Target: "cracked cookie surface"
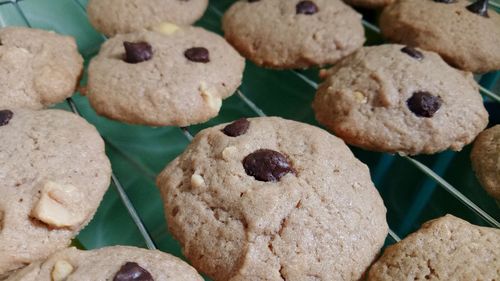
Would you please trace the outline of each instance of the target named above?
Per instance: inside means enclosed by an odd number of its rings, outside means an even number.
[[[500,124],[481,132],[476,139],[471,153],[471,157],[473,168],[480,182],[487,192],[498,201],[500,201]]]
[[[6,281],[45,281],[68,280],[89,281],[102,280],[127,281],[134,280],[157,281],[202,281],[203,279],[192,267],[180,259],[171,255],[155,250],[149,250],[125,246],[114,246],[95,250],[83,251],[72,248],[65,249],[50,256],[47,260],[36,262],[9,277]]]
[[[396,44],[386,44],[373,47],[363,47],[351,56],[343,60],[332,68],[321,73],[325,80],[320,85],[313,103],[316,119],[350,144],[371,150],[413,155],[418,154],[431,154],[448,149],[459,150],[470,142],[487,126],[488,114],[484,107],[478,84],[474,81],[471,73],[458,70],[449,66],[435,53]]]
[[[177,24],[188,25],[192,24],[197,20],[202,17],[208,5],[209,0],[136,0],[132,1],[128,0],[89,0],[87,8],[90,23],[98,30],[109,37],[119,33],[127,33],[140,30],[144,28],[148,28],[156,24],[163,22],[171,22]]]
[[[331,64],[350,54],[363,45],[365,38],[360,15],[350,7],[339,0],[316,0],[312,1],[286,0],[261,0],[259,1],[238,1],[231,6],[223,16],[222,25],[226,39],[247,58],[259,65],[274,68],[305,68],[317,65]]]
[[[387,248],[381,258],[371,268],[368,275],[368,281],[430,280],[435,281],[455,280],[459,281],[478,280],[497,280],[500,273],[500,229],[475,226],[463,220],[450,215],[446,216],[427,222],[417,231],[398,243]]]
[[[78,52],[76,42],[72,37],[60,35],[49,31],[20,27],[7,27],[0,29],[0,109],[12,108],[40,109],[62,101],[73,94],[78,83],[83,67],[83,59]]]
[[[182,27],[166,24],[160,26],[157,31],[143,31],[115,36],[104,43],[99,53],[90,63],[87,95],[93,108],[100,114],[113,119],[128,123],[161,126],[171,125],[185,126],[203,122],[217,115],[224,99],[233,94],[241,82],[244,66],[244,60],[222,37],[198,27]],[[131,59],[125,56],[124,42],[128,42],[127,55],[132,55]]]
[[[159,176],[157,181],[165,203],[165,211],[170,231],[181,243],[184,253],[196,268],[217,280],[358,280],[376,256],[384,242],[388,230],[385,216],[386,210],[380,197],[371,180],[367,167],[355,158],[349,149],[341,140],[321,129],[305,124],[273,117],[248,119],[248,124],[239,120],[228,126],[222,125],[200,131],[184,153],[172,162]]]
[[[59,110],[30,111],[32,110],[0,110],[0,181],[2,185],[2,196],[0,196],[0,278],[8,272],[26,265],[35,260],[42,259],[59,249],[67,247],[71,240],[92,218],[110,182],[111,167],[104,150],[104,143],[95,128],[83,119],[71,113]]]

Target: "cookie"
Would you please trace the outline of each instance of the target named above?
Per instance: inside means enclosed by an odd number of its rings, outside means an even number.
[[[380,28],[385,37],[396,42],[419,47],[439,53],[448,63],[460,69],[480,73],[500,69],[500,16],[496,11],[487,9],[488,3],[484,0],[473,3],[467,0],[400,0],[385,8],[380,18]]]
[[[367,8],[382,8],[390,4],[391,4],[396,0],[344,0],[344,2],[350,5]]]
[[[13,110],[3,109],[0,112],[0,181],[2,185],[2,195],[0,199],[0,279],[11,271],[24,266],[36,260],[42,259],[59,249],[65,248],[71,240],[92,218],[102,198],[110,183],[111,170],[109,161],[105,154],[103,141],[94,127],[81,118],[71,113],[59,110],[34,111],[22,109]]]
[[[9,277],[6,281],[52,281],[75,280],[97,280],[130,281],[134,280],[149,281],[202,281],[203,279],[193,268],[178,258],[162,252],[154,250],[147,250],[133,247],[123,246],[114,246],[96,250],[82,251],[75,248],[69,248],[52,255],[47,260],[34,263],[24,269]]]
[[[190,25],[202,17],[208,5],[209,0],[136,0],[132,1],[126,0],[89,0],[87,7],[87,11],[90,23],[99,31],[108,36],[112,36],[119,33],[128,33],[150,27],[163,22],[169,22],[184,25]]]
[[[316,0],[312,1],[286,0],[265,0],[249,1],[245,0],[234,3],[223,16],[222,25],[226,39],[244,56],[258,65],[274,68],[305,68],[317,65],[331,64],[350,54],[363,45],[365,41],[364,31],[361,21],[361,15],[339,0]]]
[[[450,67],[435,53],[396,44],[388,44],[374,47],[364,47],[332,68],[320,73],[325,80],[319,87],[313,103],[316,119],[348,143],[370,150],[408,155],[436,153],[448,149],[459,151],[487,126],[488,114],[484,107],[478,87],[471,74]]]
[[[500,125],[497,125],[480,133],[476,139],[471,154],[472,166],[481,184],[489,194],[497,200],[500,201]]]
[[[224,99],[233,94],[241,82],[244,66],[244,60],[222,37],[201,28],[193,27],[179,27],[169,24],[163,24],[155,31],[142,31],[116,36],[105,42],[99,53],[90,63],[87,95],[91,104],[98,114],[127,123],[160,126],[172,125],[185,126],[203,122],[217,115]]]
[[[425,280],[437,281],[442,280],[497,280],[500,272],[500,229],[475,226],[463,220],[450,215],[425,223],[420,230],[410,235],[400,242],[387,248],[381,258],[371,268],[368,275],[368,281]]]
[[[83,59],[79,53],[75,41],[72,37],[60,35],[53,32],[22,27],[7,27],[0,29],[0,109],[11,108],[40,109],[62,101],[72,95],[78,83],[83,67]]]
[[[241,119],[230,124],[217,126],[199,132],[183,154],[178,157],[159,175],[157,182],[162,194],[168,225],[171,232],[180,242],[184,253],[194,266],[217,281],[228,280],[358,280],[376,256],[384,242],[388,229],[385,217],[386,210],[380,196],[372,183],[367,166],[358,161],[342,141],[323,130],[313,126],[279,118],[263,118]]]

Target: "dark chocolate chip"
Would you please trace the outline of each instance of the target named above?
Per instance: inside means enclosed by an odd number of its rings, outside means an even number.
[[[316,4],[312,1],[300,1],[296,6],[296,13],[299,14],[311,15],[317,13],[319,9],[318,8]]]
[[[403,48],[402,47],[401,51],[418,60],[422,60],[424,57],[423,53],[419,51],[412,47],[407,46]]]
[[[12,118],[13,116],[13,112],[10,110],[0,110],[0,126],[2,126],[7,125]]]
[[[435,2],[449,4],[454,3],[457,1],[455,0],[432,0]]]
[[[257,2],[261,0],[248,0],[249,3]]]
[[[442,99],[438,96],[433,95],[428,92],[421,91],[419,92],[415,92],[412,97],[407,100],[407,105],[410,110],[416,115],[420,117],[424,117],[428,118],[433,117],[435,113],[439,110],[442,104]]]
[[[194,48],[187,49],[184,53],[185,57],[191,61],[196,62],[206,63],[210,61],[209,55],[209,51],[206,48],[202,47],[192,47]]]
[[[123,42],[124,47],[126,52],[125,55],[124,60],[128,63],[133,63],[131,64],[139,63],[145,61],[147,61],[151,59],[153,55],[152,47],[149,43],[145,42],[139,42],[135,43],[131,42]]]
[[[113,280],[114,281],[154,281],[154,280],[151,274],[146,270],[134,262],[126,262],[120,269],[116,274]]]
[[[222,132],[228,136],[232,137],[236,137],[242,135],[246,133],[249,127],[250,123],[247,119],[243,118],[241,118],[226,126],[222,129]]]
[[[467,6],[466,5],[466,9],[473,13],[475,13],[479,15],[487,18],[489,17],[488,12],[488,0],[479,0],[475,2]]]
[[[260,181],[269,182],[275,182],[279,181],[282,177],[289,173],[295,174],[295,172],[288,160],[286,156],[276,151],[267,149],[260,149],[246,156],[243,160],[243,164],[245,171],[249,176],[253,176],[256,180]]]

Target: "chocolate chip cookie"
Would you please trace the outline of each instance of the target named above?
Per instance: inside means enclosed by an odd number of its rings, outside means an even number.
[[[128,0],[89,0],[87,7],[87,11],[90,22],[97,30],[108,36],[112,36],[119,33],[128,33],[150,27],[163,22],[169,22],[184,25],[190,25],[202,17],[208,5],[209,0],[136,0],[132,1]]]
[[[470,73],[457,70],[449,66],[435,53],[398,44],[388,44],[374,47],[364,47],[332,68],[320,73],[325,80],[319,87],[313,103],[316,119],[350,144],[371,150],[411,155],[420,154],[430,154],[449,149],[457,151],[470,142],[487,126],[488,114],[484,107],[477,85]]]
[[[316,65],[332,64],[362,46],[365,40],[364,31],[361,22],[361,15],[339,0],[316,0],[312,1],[286,0],[266,0],[248,1],[244,0],[235,2],[224,15],[222,25],[226,39],[241,53],[247,58],[259,65],[275,68],[305,68]]]
[[[74,114],[59,110],[45,110],[41,111],[0,109],[0,181],[2,185],[2,196],[0,196],[0,279],[11,271],[24,266],[36,260],[43,259],[52,253],[67,246],[72,238],[91,220],[110,182],[111,167],[104,151],[104,144],[95,128]]]
[[[39,109],[62,101],[73,94],[78,83],[83,67],[83,60],[77,49],[77,45],[72,37],[60,35],[53,32],[22,27],[8,27],[0,29],[0,109],[9,108],[18,108]]]
[[[400,0],[389,6],[383,12],[380,19],[380,27],[384,36],[393,41],[437,52],[450,64],[461,69],[479,73],[500,69],[500,15],[495,11],[488,8],[488,1],[482,0],[472,3],[467,0]]]
[[[90,63],[87,95],[91,104],[98,114],[127,123],[160,126],[170,125],[185,126],[203,122],[217,115],[224,99],[233,94],[241,82],[244,66],[244,60],[222,37],[198,27],[182,27],[165,23],[155,27],[152,31],[145,30],[113,37],[104,43],[99,53]]]
[[[230,124],[221,125],[199,132],[184,153],[176,159],[159,175],[157,182],[165,203],[165,212],[171,233],[180,241],[184,253],[195,267],[218,281],[231,280],[358,280],[376,256],[384,242],[388,229],[385,217],[386,210],[381,199],[370,178],[368,168],[354,157],[346,145],[339,139],[323,130],[313,126],[279,118],[262,118],[242,119]]]
[[[367,8],[382,8],[394,2],[396,0],[344,0],[344,2],[351,5],[356,6]]]
[[[52,255],[47,260],[36,262],[9,277],[6,281],[15,281],[19,280],[28,281],[52,281],[75,280],[144,281],[202,281],[203,279],[193,268],[178,258],[162,252],[154,250],[147,250],[133,247],[123,246],[114,246],[96,250],[82,251],[75,248],[69,248]]]
[[[480,182],[487,192],[497,200],[500,201],[500,125],[495,126],[486,130],[479,134],[474,143],[471,155],[472,165],[475,172]]]
[[[387,248],[381,258],[371,268],[368,275],[368,281],[415,280],[444,280],[497,280],[500,272],[500,230],[495,228],[479,227],[451,215],[447,215],[438,219],[430,221],[423,225],[421,229],[406,238],[400,242]]]

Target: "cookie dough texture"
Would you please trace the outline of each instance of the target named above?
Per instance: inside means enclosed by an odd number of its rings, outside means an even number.
[[[158,177],[157,181],[165,203],[165,211],[170,231],[181,243],[183,251],[195,268],[206,273],[215,280],[358,280],[376,256],[384,242],[388,229],[385,217],[386,211],[382,201],[369,176],[368,168],[357,160],[341,140],[316,127],[278,118],[253,118],[246,134],[235,137],[226,136],[222,131],[224,124],[199,132],[184,153],[173,161]],[[295,172],[287,174],[276,182],[259,181],[246,173],[242,161],[248,155],[260,149],[270,149],[282,153],[289,159]]]
[[[19,109],[13,111],[12,119],[6,125],[0,126],[0,181],[2,185],[2,196],[0,196],[0,278],[11,271],[24,266],[36,260],[43,259],[52,253],[67,246],[72,238],[91,220],[110,182],[111,167],[104,151],[104,144],[95,128],[76,115],[65,111],[55,110],[32,111]]]
[[[357,7],[374,8],[382,8],[394,2],[396,0],[344,0],[344,2],[350,5],[357,6]]]
[[[466,6],[472,3],[467,0],[458,0],[451,3],[441,3],[430,0],[400,0],[384,9],[380,19],[380,27],[384,36],[393,41],[437,52],[450,64],[464,70],[475,72],[486,72],[500,69],[500,15],[491,8],[488,12],[490,17],[484,17],[466,10]]]
[[[0,29],[0,109],[7,108],[17,108],[40,109],[59,102],[72,95],[78,83],[83,67],[83,60],[77,49],[75,41],[72,37],[60,35],[53,32],[22,27],[8,27]]]
[[[208,5],[209,0],[132,0],[89,0],[87,11],[90,22],[97,30],[108,36],[112,36],[119,33],[127,33],[151,27],[162,22],[170,22],[183,25],[190,25],[202,17]]]
[[[371,268],[368,275],[368,281],[430,280],[436,281],[443,280],[455,280],[459,281],[474,280],[497,280],[500,275],[500,229],[475,226],[454,216],[448,215],[438,219],[430,221],[423,225],[421,229],[406,238],[400,242],[387,248],[381,258]]]
[[[301,1],[295,0],[261,0],[256,2],[240,1],[233,4],[224,15],[222,25],[226,39],[243,55],[258,65],[275,68],[306,68],[310,66],[331,64],[350,54],[363,45],[365,41],[364,30],[361,23],[361,15],[339,0],[317,0],[313,1],[318,8],[318,12],[311,15],[297,14],[296,5]]]
[[[478,87],[471,74],[457,70],[447,65],[437,54],[417,49],[424,57],[420,60],[401,51],[404,45],[388,44],[374,47],[364,47],[332,68],[321,73],[326,80],[319,86],[313,105],[317,120],[323,124],[348,143],[370,150],[413,155],[418,154],[430,154],[449,149],[457,151],[470,142],[487,126],[488,114],[484,107]],[[423,91],[439,97],[443,103],[433,117],[427,118],[418,116],[409,109],[408,102],[415,92]]]
[[[134,262],[149,272],[155,281],[202,281],[203,279],[193,268],[178,258],[162,252],[154,250],[147,250],[133,247],[123,246],[115,246],[96,250],[82,251],[75,248],[69,248],[52,255],[46,260],[42,262],[36,262],[9,277],[6,281],[55,281],[52,277],[57,267],[61,268],[63,264],[68,268],[66,278],[61,280],[77,280],[81,281],[112,280],[116,274],[125,263],[130,262]]]
[[[163,126],[168,125],[185,126],[203,122],[217,115],[224,99],[233,94],[241,82],[244,66],[244,60],[222,37],[201,28],[193,27],[183,27],[170,34],[146,30],[124,35],[117,35],[104,43],[99,53],[92,61],[89,67],[88,98],[97,113],[127,123]],[[123,60],[124,52],[123,41],[150,43],[154,53],[150,60],[135,64],[128,63]],[[185,51],[194,47],[204,47],[209,51],[210,61],[206,63],[194,62],[186,59]]]
[[[480,182],[487,192],[496,199],[500,201],[500,125],[495,126],[486,130],[479,134],[474,143],[471,155],[472,165],[475,172]]]

